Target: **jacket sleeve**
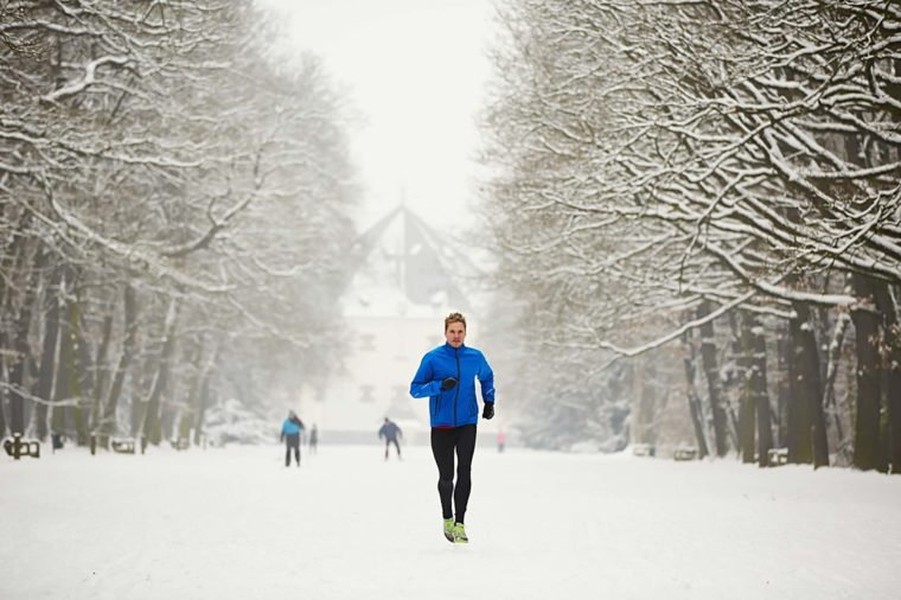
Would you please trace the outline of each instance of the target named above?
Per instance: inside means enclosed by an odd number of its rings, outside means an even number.
[[[433,370],[428,355],[423,357],[419,368],[416,373],[410,385],[410,395],[415,398],[420,398],[438,395],[440,391],[440,382],[433,380]]]
[[[480,384],[482,397],[484,402],[493,404],[495,400],[494,373],[492,369],[483,355],[482,354],[482,359],[478,374],[477,374]]]

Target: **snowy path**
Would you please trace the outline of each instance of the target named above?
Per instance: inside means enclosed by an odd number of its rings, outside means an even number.
[[[3,600],[72,599],[161,600],[314,598],[318,600],[347,599],[699,599],[896,599],[901,583],[901,477],[799,467],[762,470],[732,462],[686,463],[621,456],[572,455],[510,450],[502,456],[489,447],[477,450],[467,527],[472,544],[453,546],[441,537],[435,469],[427,447],[406,447],[404,462],[382,461],[380,447],[324,447],[299,469],[283,467],[281,447],[192,451],[148,450],[147,456],[97,455],[71,448],[35,461],[0,459],[0,596]]]

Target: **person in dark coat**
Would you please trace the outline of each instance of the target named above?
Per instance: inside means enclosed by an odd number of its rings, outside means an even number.
[[[399,442],[399,438],[402,438],[402,431],[398,425],[386,417],[383,424],[378,432],[378,436],[385,439],[385,450],[384,457],[387,461],[389,457],[389,447],[392,442],[395,446],[399,460],[401,457],[401,452]]]
[[[310,431],[308,439],[308,443],[309,449],[311,453],[316,453],[318,445],[318,429],[316,424],[314,423]]]

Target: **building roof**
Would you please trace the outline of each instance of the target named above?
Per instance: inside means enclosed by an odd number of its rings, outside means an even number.
[[[355,273],[344,306],[346,316],[389,316],[432,317],[450,310],[468,311],[470,304],[460,286],[461,274],[471,269],[471,263],[458,249],[459,243],[432,227],[407,207],[400,205],[391,211],[356,239],[352,245]]]

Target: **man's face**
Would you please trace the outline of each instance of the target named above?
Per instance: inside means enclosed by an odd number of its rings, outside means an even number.
[[[451,322],[448,326],[445,332],[446,341],[453,347],[458,348],[463,345],[466,333],[464,325],[459,322]]]

